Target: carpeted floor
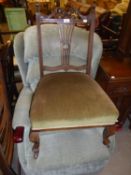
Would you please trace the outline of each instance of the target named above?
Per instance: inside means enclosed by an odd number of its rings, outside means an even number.
[[[98,175],[131,175],[131,130],[128,129],[128,123],[126,123],[123,129],[116,134],[116,148],[113,155],[111,157],[108,163],[105,167]]]

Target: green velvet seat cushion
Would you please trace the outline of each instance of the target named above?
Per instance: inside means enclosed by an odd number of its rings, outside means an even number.
[[[118,112],[116,108],[112,102],[99,85],[92,79],[88,76],[83,73],[64,72],[62,73],[56,73],[45,75],[43,79],[39,83],[34,94],[30,111],[30,117],[32,125],[32,130],[41,130],[65,128],[80,127],[98,126],[109,125],[114,124],[117,120],[118,116]]]

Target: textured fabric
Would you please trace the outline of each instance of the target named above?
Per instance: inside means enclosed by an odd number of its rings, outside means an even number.
[[[37,85],[40,79],[40,75],[39,66],[38,58],[36,57],[33,58],[33,59],[29,61],[28,65],[28,69],[26,77],[26,83],[29,84],[32,90],[35,91]],[[99,64],[100,58],[99,54],[97,58],[92,60],[91,67],[91,75],[94,79],[95,78],[97,69]],[[77,66],[86,64],[86,58],[85,60],[78,58],[73,57],[73,59],[71,56],[70,61],[70,63]],[[44,59],[45,66],[46,65],[54,66],[59,64],[60,62],[61,61],[57,58],[55,59],[47,58],[49,59]],[[45,71],[45,74],[53,73],[52,72],[48,71]],[[63,72],[61,69],[59,72]],[[73,70],[70,70],[70,72],[73,72]],[[85,70],[84,70],[80,72],[85,72]],[[59,71],[55,71],[53,72],[57,72]]]
[[[34,91],[36,87],[39,80],[39,71],[38,58],[38,54],[36,30],[36,26],[31,26],[24,32],[19,33],[15,36],[14,43],[14,51],[15,55],[20,71],[24,85],[25,86],[30,86]],[[72,55],[71,64],[75,64],[76,65],[79,63],[85,63],[86,59],[86,50],[84,44],[87,45],[88,32],[82,29],[77,29],[73,38],[72,51]],[[51,30],[55,30],[56,35],[55,33],[53,40],[57,40],[57,44],[55,41],[55,44],[52,42],[47,41],[46,38],[42,38],[46,40],[45,44],[43,42],[44,48],[44,58],[45,64],[54,66],[60,64],[60,52],[56,51],[56,47],[60,46],[59,45],[58,35],[58,31],[49,27],[49,32],[50,33],[53,35],[54,32]],[[94,79],[96,74],[96,73],[100,60],[102,53],[102,43],[100,38],[96,33],[94,36],[94,45],[92,62],[91,67],[91,74]],[[48,28],[45,28],[47,32]],[[43,31],[43,37],[44,33]],[[47,35],[48,31],[46,34]],[[79,39],[80,41],[77,40]]]
[[[36,40],[37,42],[35,26],[34,26],[27,29],[26,32],[17,34],[14,40],[14,50],[16,59],[18,63],[24,86],[23,90],[21,92],[18,100],[16,106],[13,119],[13,126],[14,130],[17,126],[24,126],[24,141],[18,145],[18,154],[21,165],[26,175],[79,175],[89,175],[94,172],[99,171],[105,164],[109,158],[111,150],[102,143],[103,128],[98,128],[83,130],[76,130],[65,132],[66,131],[56,132],[47,132],[41,133],[40,138],[40,153],[38,159],[34,159],[32,153],[32,144],[29,140],[29,135],[31,127],[31,123],[29,115],[30,108],[32,100],[33,92],[35,89],[39,80],[39,75],[38,64],[36,65],[38,58]],[[94,40],[94,48],[93,53],[92,68],[91,73],[93,78],[95,77],[99,62],[101,57],[102,51],[102,43],[99,37],[95,33]],[[75,50],[77,54],[75,58],[81,59],[85,62],[83,51],[83,46],[84,42],[81,41],[80,46],[77,37],[74,43],[76,47]],[[50,51],[48,48],[49,43],[46,39],[47,43],[46,47],[48,52],[44,53],[46,58],[49,59],[50,54],[49,52],[53,53],[53,57],[50,57],[49,64],[53,62],[54,64],[58,64],[59,59],[58,54],[60,53],[54,53],[53,47]],[[88,34],[85,30],[77,30],[76,33],[82,40],[85,38],[85,32],[87,36]],[[114,136],[111,141],[110,149],[114,147]],[[50,43],[55,49],[55,44],[57,47],[57,43]],[[81,33],[84,37],[81,37],[80,31],[85,31]]]
[[[40,139],[40,155],[37,160],[34,159],[32,153],[32,144],[29,140],[30,125],[30,121],[28,116],[30,107],[32,93],[29,89],[25,88],[21,92],[15,111],[15,114],[13,120],[13,124],[14,130],[18,126],[25,126],[24,138],[24,142],[18,144],[18,154],[20,163],[26,175],[44,175],[60,175],[92,175],[93,172],[96,172],[101,170],[107,162],[114,146],[114,136],[111,140],[111,145],[110,149],[102,144],[102,138],[103,128],[91,129],[78,130],[74,130],[70,132],[65,131],[61,132],[45,132],[41,134]],[[69,145],[67,146],[64,145]]]
[[[26,75],[28,66],[24,61],[24,43],[23,32],[18,33],[16,36],[15,34],[14,45],[14,51],[15,57],[17,61],[17,63],[19,67],[20,72],[24,86],[25,86],[29,85],[26,83]]]
[[[60,39],[59,34],[58,25],[54,24],[45,24],[41,26],[42,36],[43,55],[43,59],[50,58],[55,59],[59,58],[60,60]],[[87,55],[88,34],[89,34],[87,30],[81,28],[75,27],[74,31],[73,32],[71,43],[71,50],[70,54],[72,58],[73,57],[79,58],[85,60]],[[38,50],[37,35],[36,26],[31,26],[33,27],[29,27],[24,33],[24,42],[25,46],[24,53],[24,58],[25,62],[29,62],[29,60],[35,57],[38,57]],[[96,55],[98,58],[99,53],[103,52],[102,51],[102,44],[101,40],[97,34],[94,34],[94,38],[93,53],[97,52],[96,53],[94,56],[96,59]]]
[[[21,92],[20,91],[19,97],[16,104],[13,117],[13,121],[12,124],[14,129],[16,129],[16,127],[22,126],[26,128],[26,127],[30,128],[31,126],[29,116],[29,112],[31,104],[33,93],[29,88],[24,87]]]
[[[24,171],[26,175],[82,175],[91,175],[92,173],[100,171],[108,161],[110,155],[114,149],[115,143],[115,138],[112,136],[111,141],[110,149],[102,144],[102,140],[103,128],[93,128],[95,129],[74,130],[70,131],[56,132],[45,132],[40,135],[40,153],[38,158],[34,160],[32,153],[32,145],[29,141],[28,135],[30,131],[25,130],[24,142],[19,144],[18,145],[18,152],[21,164]]]
[[[30,125],[29,114],[30,106],[31,104],[32,92],[29,88],[24,88],[21,92],[15,109],[15,113],[13,119],[13,126],[14,130],[17,126],[25,126],[24,133],[24,141],[18,144],[18,154],[20,163],[26,175],[84,175],[92,175],[92,173],[96,172],[101,170],[107,162],[109,158],[112,151],[114,150],[115,138],[111,136],[111,142],[110,147],[106,147],[102,142],[103,128],[98,128],[67,131],[45,132],[41,133],[40,138],[40,153],[38,159],[33,158],[32,148],[32,144],[29,140],[29,136],[31,124]]]
[[[84,126],[95,126],[113,124],[117,121],[118,114],[117,110],[109,98],[96,82],[83,73],[54,73],[56,74],[51,74],[43,77],[40,82],[33,97],[32,102],[30,113],[30,116],[32,124],[32,129],[39,129],[56,128]]]

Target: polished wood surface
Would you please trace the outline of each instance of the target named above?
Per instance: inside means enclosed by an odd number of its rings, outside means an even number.
[[[7,89],[5,79],[5,75],[4,73],[2,61],[4,49],[6,49],[3,47],[1,48],[0,49],[0,169],[3,173],[5,175],[15,175],[15,173],[11,170],[10,166],[11,166],[12,157],[13,153],[13,132],[11,124],[11,113],[9,105],[8,97],[7,93]]]
[[[110,97],[113,101],[117,107],[120,113],[119,119],[119,125],[121,125],[122,126],[125,122],[129,114],[131,107],[130,98],[131,100],[131,59],[129,58],[125,58],[123,59],[120,54],[119,56],[118,54],[116,55],[106,55],[101,61],[99,69],[96,78],[98,82]]]
[[[111,78],[112,82],[114,80],[113,77],[110,76],[115,76],[115,82],[117,78],[118,82],[120,80],[123,78],[123,79],[127,79],[131,80],[131,61],[129,57],[125,57],[123,60],[123,55],[117,54],[112,53],[112,54],[107,55],[103,56],[104,58],[102,59],[100,64],[105,72],[107,72]]]
[[[125,55],[127,55],[131,54],[131,43],[130,45],[131,37],[131,0],[130,0],[127,12],[124,18],[122,28],[120,35],[118,49],[120,51]]]

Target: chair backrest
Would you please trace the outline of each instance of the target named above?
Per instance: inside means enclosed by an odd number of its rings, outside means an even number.
[[[26,15],[25,10],[24,8],[5,8],[5,14],[7,21],[9,30],[12,31],[22,31],[27,27],[28,27],[27,19]]]
[[[43,77],[44,71],[51,71],[62,70],[66,71],[71,70],[82,71],[80,70],[86,69],[86,73],[90,75],[91,71],[91,65],[93,42],[93,36],[95,28],[95,21],[96,23],[95,14],[95,7],[93,4],[92,7],[91,7],[88,15],[86,16],[82,16],[77,10],[73,9],[66,9],[64,10],[59,8],[54,11],[50,16],[46,17],[42,16],[38,10],[36,14],[37,33],[38,35],[38,49],[39,57],[40,73],[40,77]],[[56,23],[58,27],[59,33],[60,48],[61,54],[61,64],[57,66],[53,67],[51,67],[44,65],[44,61],[43,54],[44,50],[41,49],[43,49],[42,42],[42,37],[41,26],[40,26],[43,22],[46,26],[47,23]],[[87,60],[85,65],[81,65],[77,66],[73,65],[70,64],[70,58],[71,44],[73,32],[75,30],[75,26],[77,25],[81,25],[85,27],[87,29],[88,26],[89,30],[89,34],[87,38],[88,42],[87,53]]]

